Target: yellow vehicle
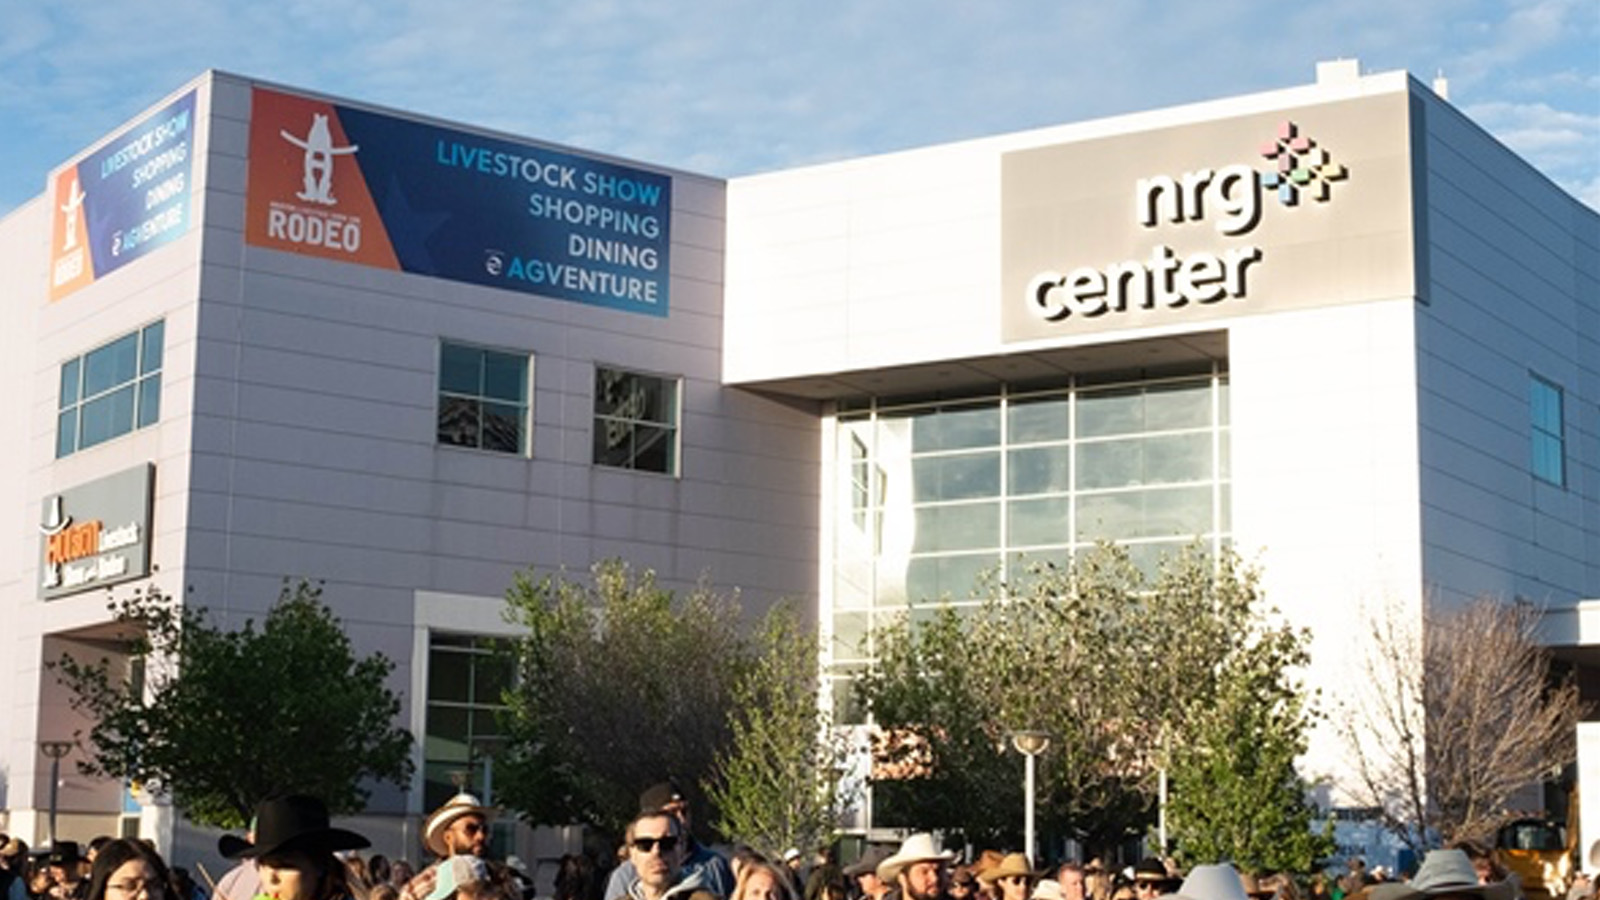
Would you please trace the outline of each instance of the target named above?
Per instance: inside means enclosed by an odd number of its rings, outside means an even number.
[[[1517,878],[1528,900],[1563,900],[1574,875],[1574,849],[1569,842],[1566,828],[1554,822],[1530,818],[1517,820],[1502,827],[1497,833],[1494,853],[1497,861]]]

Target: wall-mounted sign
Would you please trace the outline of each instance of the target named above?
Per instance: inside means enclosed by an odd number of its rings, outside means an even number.
[[[667,316],[672,180],[667,176],[546,148],[443,128],[350,107],[258,88],[252,93],[246,239],[253,245],[660,316]]]
[[[1002,160],[1002,335],[1008,341],[1202,320],[1253,312],[1414,295],[1412,248],[1408,97],[1393,94],[1008,153]]]
[[[43,498],[38,526],[40,534],[39,597],[48,600],[143,577],[150,572],[150,533],[154,466],[147,463]]]
[[[53,302],[182,235],[190,228],[191,159],[193,155],[196,93],[191,91],[109,141],[103,148],[56,173],[51,189],[50,296]]]

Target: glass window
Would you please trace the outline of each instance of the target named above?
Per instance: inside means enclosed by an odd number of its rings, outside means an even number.
[[[1000,440],[1000,411],[997,404],[988,403],[983,405],[962,407],[942,407],[917,413],[913,421],[913,448],[916,453],[994,445]]]
[[[1556,485],[1564,487],[1564,425],[1563,392],[1557,385],[1534,374],[1530,381],[1531,439],[1531,469],[1536,478]]]
[[[509,660],[499,654],[493,638],[439,634],[430,637],[424,755],[425,806],[434,809],[460,790],[482,791],[485,768],[482,760],[487,749],[500,738],[497,715],[503,710],[502,691],[511,684],[513,671]]]
[[[441,346],[439,377],[439,396],[436,433],[438,443],[526,456],[529,451],[529,356],[444,342]]]
[[[1070,467],[1071,451],[1069,445],[1059,445],[1032,447],[1011,451],[1009,455],[1007,477],[1010,494],[1017,495],[1064,492],[1070,488]]]
[[[593,459],[596,465],[649,471],[676,475],[678,462],[679,400],[679,381],[675,379],[598,367],[595,381]]]
[[[1100,378],[1093,386],[1029,384],[1015,395],[1002,384],[989,396],[935,401],[914,397],[853,403],[836,421],[838,437],[833,446],[838,495],[830,554],[832,600],[825,609],[833,638],[824,649],[836,687],[849,684],[849,667],[870,664],[874,647],[859,647],[860,636],[895,620],[925,621],[945,604],[971,604],[975,592],[993,589],[979,577],[991,572],[1008,586],[1026,578],[1027,566],[1044,561],[1064,562],[1099,539],[1118,542],[1142,568],[1200,538],[1213,547],[1227,545],[1230,528],[1226,373],[1218,369],[1139,380]],[[874,528],[875,540],[864,540],[863,528]]]
[[[1000,466],[1000,453],[993,451],[980,453],[916,458],[912,475],[914,500],[918,502],[985,498],[997,495],[999,488]]]
[[[57,458],[64,457],[159,421],[164,324],[158,321],[61,364],[58,407]]]
[[[1011,444],[1064,440],[1069,437],[1070,422],[1069,415],[1069,402],[1066,396],[1053,396],[1024,398],[1013,402],[1009,407],[1008,440]]]

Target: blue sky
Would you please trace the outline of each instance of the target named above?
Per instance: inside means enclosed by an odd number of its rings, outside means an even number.
[[[208,67],[712,175],[730,176],[1308,83],[1318,60],[1358,57],[1365,72],[1407,69],[1425,81],[1443,70],[1454,103],[1577,197],[1600,209],[1600,4],[1592,0],[1342,0],[1333,3],[1274,0],[1028,0],[696,1],[578,0],[561,4],[536,0],[277,0],[169,0],[156,4],[71,0],[8,0],[0,27],[0,216],[43,190],[47,172]]]

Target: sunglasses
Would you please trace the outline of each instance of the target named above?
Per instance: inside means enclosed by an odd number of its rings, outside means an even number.
[[[679,843],[679,837],[674,834],[660,837],[636,837],[631,842],[632,848],[642,853],[653,853],[659,844],[662,853],[675,851]]]

